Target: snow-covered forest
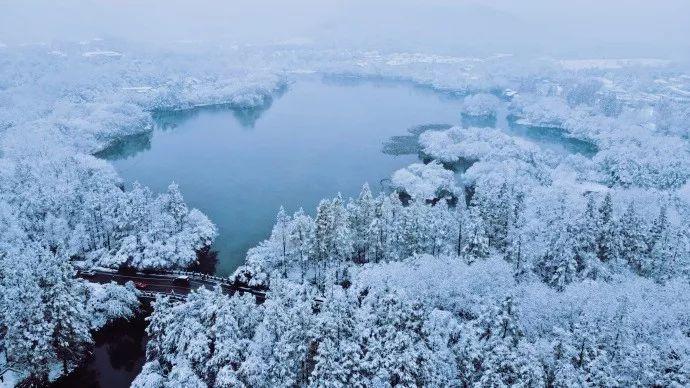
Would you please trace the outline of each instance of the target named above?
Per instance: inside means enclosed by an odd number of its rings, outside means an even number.
[[[417,163],[392,174],[393,193],[373,194],[366,184],[358,198],[327,197],[316,208],[289,214],[280,209],[271,237],[248,252],[246,264],[235,273],[237,280],[270,288],[269,299],[257,308],[252,299],[229,299],[211,291],[200,293],[181,306],[164,299],[157,301],[149,332],[148,363],[133,385],[142,387],[171,385],[210,386],[432,386],[682,386],[690,383],[688,273],[690,261],[687,133],[689,101],[667,85],[688,77],[673,74],[661,83],[652,70],[637,64],[625,69],[552,70],[553,79],[522,78],[504,84],[488,79],[486,85],[463,85],[428,81],[419,70],[411,80],[442,91],[466,94],[463,115],[490,119],[505,108],[511,120],[547,127],[590,143],[596,151],[592,157],[552,152],[499,129],[471,127],[430,130],[419,135],[420,155],[428,164]],[[391,76],[387,71],[378,71],[376,77]],[[411,60],[400,67],[410,72]],[[627,83],[633,73],[636,84]]]
[[[200,74],[183,74],[184,55],[165,68],[146,68],[155,59],[138,53],[116,55],[102,50],[108,43],[98,41],[84,46],[7,48],[3,69],[2,193],[3,347],[8,362],[40,379],[48,375],[53,361],[76,362],[83,352],[72,346],[68,355],[55,343],[63,330],[54,325],[70,323],[63,334],[88,346],[88,327],[128,313],[106,309],[105,316],[89,314],[89,299],[104,292],[74,279],[74,265],[129,266],[140,268],[185,268],[196,261],[196,251],[210,244],[216,232],[208,217],[186,206],[176,184],[159,194],[137,185],[126,191],[109,164],[89,155],[117,137],[150,129],[150,111],[220,103],[247,106],[262,104],[301,71],[403,80],[444,93],[466,95],[462,115],[490,118],[506,109],[511,120],[558,128],[568,136],[592,143],[597,150],[593,157],[555,153],[498,129],[473,127],[432,130],[419,135],[419,147],[426,164],[418,163],[391,174],[394,192],[373,195],[366,185],[358,199],[326,198],[314,212],[279,213],[271,238],[250,251],[237,277],[245,281],[267,285],[276,296],[247,315],[246,332],[233,333],[228,346],[240,349],[229,364],[206,362],[218,356],[208,348],[216,321],[176,320],[169,317],[209,303],[235,317],[248,304],[203,294],[176,308],[158,301],[154,318],[163,321],[149,348],[150,360],[137,384],[184,378],[221,384],[271,382],[267,385],[315,384],[327,380],[433,385],[449,382],[475,384],[491,378],[506,383],[657,384],[664,381],[686,382],[688,304],[684,302],[689,256],[688,115],[687,76],[670,64],[570,70],[558,62],[529,62],[516,73],[511,58],[498,57],[472,61],[472,76],[463,77],[453,69],[468,67],[466,60],[418,55],[320,52],[284,48],[279,57],[266,50],[246,50],[275,71],[256,76],[224,56],[234,67],[195,70]],[[21,312],[36,318],[34,310],[11,308],[19,303],[41,307],[47,316],[68,316],[42,328],[14,315]],[[188,330],[198,342],[166,344],[164,350],[154,350],[156,342],[165,343],[167,330]],[[276,326],[278,310],[303,322],[298,334]],[[401,340],[383,332],[394,319],[402,320],[395,332],[413,336]],[[261,358],[278,356],[273,346],[302,352],[282,360]],[[21,322],[40,332],[35,336],[10,325]],[[334,313],[350,316],[351,324],[332,322]],[[72,81],[74,72],[104,74]],[[67,298],[63,304],[34,290]],[[311,306],[315,294],[325,299],[318,307]],[[497,327],[511,324],[510,336]],[[374,353],[371,346],[392,347]],[[187,347],[200,346],[197,357]],[[322,363],[340,364],[338,371]]]
[[[98,267],[135,271],[181,270],[195,266],[219,233],[211,216],[189,206],[174,179],[162,193],[135,182],[128,187],[111,164],[96,155],[128,135],[151,137],[156,113],[197,109],[209,106],[246,110],[267,108],[304,75],[350,80],[400,83],[461,102],[454,125],[421,126],[411,132],[418,161],[391,173],[385,187],[363,182],[360,196],[345,199],[339,192],[322,200],[316,209],[278,210],[273,231],[247,253],[245,262],[229,280],[267,290],[265,301],[201,287],[183,301],[159,295],[148,320],[145,365],[132,384],[136,387],[372,387],[405,386],[453,387],[690,386],[690,65],[682,60],[648,59],[571,59],[495,54],[469,56],[394,49],[347,49],[290,42],[262,45],[181,43],[172,49],[117,38],[30,44],[5,44],[0,40],[0,386],[43,386],[80,366],[92,354],[94,332],[117,320],[131,318],[141,310],[140,291],[134,284],[94,283],[77,276],[77,271]],[[587,153],[548,148],[514,128],[526,128],[586,147]]]

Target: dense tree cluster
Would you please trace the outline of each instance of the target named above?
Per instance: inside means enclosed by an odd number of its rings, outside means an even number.
[[[534,84],[525,86],[522,93],[512,96],[508,106],[510,115],[533,125],[560,128],[570,136],[590,142],[597,146],[598,151],[593,160],[593,170],[598,173],[595,179],[609,186],[669,188],[678,188],[688,180],[690,154],[685,139],[689,133],[687,124],[689,104],[686,98],[675,96],[679,89],[670,85],[679,82],[685,86],[678,78],[671,76],[669,80],[653,80],[651,74],[643,71],[635,73],[636,81],[630,86],[630,73],[623,71],[618,73],[594,71],[586,76],[570,76],[566,73],[551,80],[533,80]],[[644,98],[645,93],[657,95],[653,104]],[[626,87],[625,91],[615,90],[610,86],[617,83]]]
[[[397,171],[392,175],[391,182],[392,186],[403,194],[403,199],[405,202],[409,199],[431,202],[435,202],[442,198],[453,199],[460,195],[460,188],[457,187],[453,172],[446,169],[439,162],[433,161],[427,164],[419,163],[415,163]]]
[[[461,110],[463,115],[472,116],[481,116],[485,117],[490,116],[495,116],[497,111],[500,107],[501,102],[499,98],[494,95],[486,93],[476,93],[478,94],[473,94],[464,98],[462,108]]]
[[[0,325],[0,347],[4,352],[9,364],[18,366],[28,374],[29,379],[47,383],[52,362],[59,361],[67,372],[79,362],[92,344],[89,312],[86,308],[87,298],[85,286],[74,279],[74,271],[66,259],[43,247],[25,247],[27,255],[12,258],[14,265],[10,268],[6,267],[0,274],[2,295]],[[3,263],[7,266],[9,259],[4,258]]]
[[[196,209],[188,209],[177,186],[172,184],[166,193],[155,196],[147,189],[137,184],[130,190],[123,190],[109,167],[103,162],[89,156],[73,156],[59,155],[46,158],[40,162],[29,163],[26,159],[8,163],[0,174],[0,200],[14,211],[22,228],[30,239],[53,249],[60,248],[66,257],[75,260],[85,260],[92,264],[114,267],[127,266],[138,268],[156,268],[187,267],[196,261],[196,251],[210,244],[216,233],[213,224]]]
[[[517,278],[535,277],[560,290],[572,282],[586,279],[607,280],[632,273],[661,282],[686,273],[690,259],[688,234],[683,230],[677,230],[668,220],[668,209],[664,204],[653,214],[646,206],[641,213],[635,201],[616,205],[611,194],[587,193],[581,202],[572,203],[572,198],[560,195],[548,208],[537,210],[543,213],[537,221],[532,218],[533,210],[526,210],[526,204],[536,199],[504,183],[498,189],[476,190],[467,206],[461,201],[451,206],[445,200],[432,205],[423,201],[412,201],[405,207],[395,194],[373,196],[366,185],[358,198],[345,203],[340,196],[320,203],[313,219],[301,210],[291,217],[281,210],[270,238],[249,252],[246,265],[237,272],[243,276],[251,273],[255,282],[261,282],[274,273],[300,281],[307,280],[323,289],[331,275],[337,283],[346,280],[349,267],[354,264],[399,261],[418,254],[453,256],[470,263],[493,256],[500,257],[512,264]]]
[[[246,73],[218,63],[219,68],[181,65],[190,58],[180,55],[165,63],[143,60],[149,53],[129,47],[131,56],[122,54],[114,47],[104,49],[99,41],[83,43],[54,43],[51,50],[31,45],[4,51],[0,66],[0,171],[0,362],[4,380],[6,368],[11,367],[16,380],[26,379],[40,384],[74,368],[88,353],[91,343],[91,333],[114,319],[130,317],[139,304],[134,287],[87,284],[75,277],[73,265],[146,268],[151,269],[188,267],[197,261],[197,251],[210,245],[216,233],[214,225],[197,209],[188,209],[177,186],[172,184],[165,193],[156,194],[137,184],[127,191],[109,164],[90,155],[121,136],[152,131],[151,110],[163,108],[177,109],[222,102],[240,107],[265,104],[282,84],[280,77],[270,74]]]
[[[339,196],[321,201],[313,218],[301,211],[289,217],[282,208],[270,238],[249,252],[247,264],[236,273],[246,281],[271,283],[267,302],[255,306],[253,299],[231,298],[208,291],[196,293],[183,305],[160,299],[149,330],[152,337],[147,363],[134,386],[155,387],[183,384],[198,386],[603,386],[681,386],[690,382],[688,339],[687,235],[673,228],[666,204],[654,211],[608,193],[577,194],[580,203],[560,194],[550,205],[552,211],[535,220],[542,228],[534,228],[528,195],[506,184],[494,189],[476,188],[468,203],[411,201],[403,206],[397,194],[373,196],[366,185],[358,198],[345,201]],[[218,322],[234,329],[219,335]],[[219,357],[228,357],[223,364],[214,362]]]
[[[668,331],[668,327],[683,328],[688,317],[687,283],[675,283],[669,287],[635,282],[609,286],[573,285],[563,292],[545,290],[537,283],[519,285],[486,279],[493,295],[483,299],[470,288],[465,296],[473,301],[474,311],[454,308],[454,295],[441,295],[436,308],[424,298],[423,292],[412,299],[396,289],[397,278],[376,286],[361,276],[347,290],[337,285],[329,289],[322,303],[314,300],[314,289],[276,280],[267,302],[257,306],[252,298],[228,298],[220,293],[206,290],[193,294],[186,303],[174,304],[166,299],[158,300],[148,331],[151,339],[147,353],[147,362],[132,386],[143,387],[192,386],[196,387],[277,386],[524,386],[683,386],[689,382],[687,336],[681,332]],[[424,272],[427,259],[402,265],[412,277]],[[450,278],[460,287],[478,272],[454,276]],[[456,266],[452,261],[445,261],[446,268],[456,270],[469,269]],[[437,286],[444,281],[435,276]]]
[[[215,235],[214,225],[202,213],[187,208],[177,186],[173,184],[166,193],[154,197],[149,190],[137,185],[132,190],[124,191],[106,163],[89,156],[74,155],[68,156],[57,152],[48,157],[4,160],[0,172],[0,290],[2,297],[0,307],[0,354],[26,378],[40,383],[57,376],[48,374],[60,362],[64,373],[74,368],[88,354],[92,343],[91,332],[118,318],[131,317],[139,303],[134,287],[87,284],[77,278],[73,265],[148,268],[186,267],[197,261],[197,250],[209,245]]]
[[[39,239],[24,228],[23,219],[16,216],[5,203],[0,203],[0,227],[4,231],[0,236],[0,353],[8,366],[23,373],[26,382],[39,385],[47,383],[56,363],[64,373],[74,368],[88,353],[92,345],[91,330],[98,329],[114,319],[131,317],[139,303],[136,292],[131,284],[126,287],[109,284],[105,285],[89,284],[75,277],[76,272],[71,263],[66,248],[62,243]]]

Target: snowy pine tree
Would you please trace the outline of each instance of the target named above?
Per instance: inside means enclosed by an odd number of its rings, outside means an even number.
[[[314,367],[310,375],[309,386],[316,387],[344,387],[359,386],[363,384],[360,368],[362,353],[358,339],[358,326],[355,315],[356,301],[343,291],[334,294],[322,308],[316,320],[316,331],[315,335],[316,353],[314,357]]]
[[[291,219],[287,215],[283,207],[281,206],[276,217],[276,223],[273,229],[278,246],[278,250],[277,254],[279,262],[279,266],[282,277],[287,277],[288,257],[289,224]]]
[[[647,243],[648,239],[645,230],[644,222],[637,212],[633,201],[628,206],[620,221],[621,251],[621,258],[637,273],[643,276],[649,276],[652,270]]]
[[[593,196],[589,195],[584,213],[578,218],[573,228],[573,248],[577,267],[577,271],[582,277],[596,279],[606,275],[606,271],[603,267],[598,257],[597,244],[598,232],[596,206]]]
[[[467,231],[467,239],[464,247],[463,248],[463,256],[468,263],[471,263],[477,260],[485,258],[489,256],[489,241],[485,227],[484,221],[480,215],[480,211],[477,205],[473,205],[471,204],[468,212],[467,223],[464,229]]]
[[[297,263],[300,269],[300,276],[303,283],[304,281],[310,261],[310,255],[314,250],[314,231],[315,227],[314,220],[310,217],[300,208],[293,216],[291,225],[289,231],[289,240],[291,263]]]
[[[182,231],[184,223],[189,211],[177,184],[171,183],[168,187],[166,195],[160,196],[162,208],[173,218],[176,232]]]
[[[370,225],[374,219],[375,215],[375,209],[376,205],[368,184],[364,184],[358,198],[354,201],[348,204],[347,210],[350,217],[350,228],[352,229],[353,241],[353,247],[356,254],[362,260],[367,260],[368,234],[368,230]]]
[[[613,212],[613,202],[611,194],[607,193],[599,209],[597,225],[598,229],[597,242],[597,255],[602,262],[607,263],[613,263],[617,260],[620,248],[618,245],[619,239],[618,234],[619,228],[617,227]]]

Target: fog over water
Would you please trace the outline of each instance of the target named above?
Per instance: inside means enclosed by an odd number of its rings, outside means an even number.
[[[92,0],[88,1],[67,0],[58,2],[36,1],[0,1],[0,43],[21,44],[62,40],[79,40],[97,38],[118,38],[172,45],[195,43],[270,44],[283,43],[395,50],[408,50],[463,55],[502,52],[563,57],[659,57],[686,60],[690,54],[690,2],[683,0],[662,0],[658,1],[628,0],[597,1],[593,0],[561,1],[537,0],[518,1],[500,0],[405,0],[401,1],[385,0],[370,1],[358,0],[301,0],[286,2],[270,0],[221,2],[217,0],[181,1]]]

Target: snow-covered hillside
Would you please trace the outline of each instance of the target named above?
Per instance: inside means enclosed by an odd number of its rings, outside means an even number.
[[[690,143],[690,79],[686,68],[666,61],[576,61],[549,59],[528,60],[504,55],[471,58],[399,52],[352,51],[285,46],[237,46],[174,52],[101,39],[85,43],[0,47],[0,354],[0,372],[6,365],[37,384],[55,376],[56,364],[68,371],[81,362],[92,343],[90,332],[115,318],[130,316],[135,308],[135,290],[130,287],[89,285],[75,278],[74,264],[151,269],[190,267],[218,233],[210,218],[187,206],[176,184],[160,194],[138,184],[126,191],[112,166],[92,155],[123,136],[152,131],[152,113],[211,105],[261,107],[304,73],[349,79],[407,83],[440,96],[464,97],[461,116],[494,116],[503,109],[510,120],[534,127],[548,127],[592,146],[594,155],[557,153],[498,128],[437,128],[418,135],[423,162],[392,173],[393,192],[374,195],[366,185],[357,199],[325,198],[313,214],[280,212],[271,236],[250,251],[236,279],[269,287],[268,300],[262,305],[206,289],[192,294],[185,303],[159,298],[150,322],[147,362],[134,386],[361,386],[682,386],[690,383],[690,304],[687,300],[690,257]]]

